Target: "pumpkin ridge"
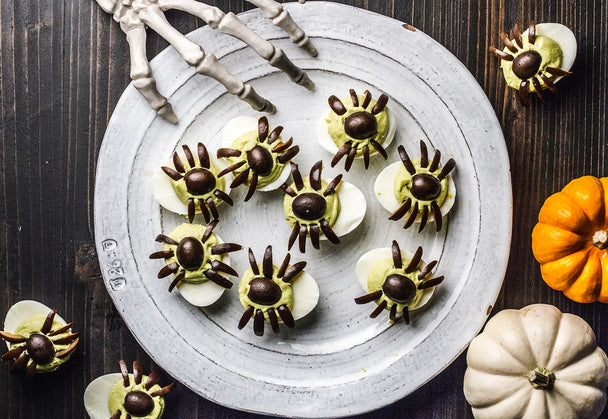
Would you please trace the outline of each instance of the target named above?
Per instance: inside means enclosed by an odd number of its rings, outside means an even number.
[[[540,267],[543,280],[553,289],[558,291],[562,291],[572,286],[572,285],[582,273],[589,257],[589,253],[592,251],[592,247],[586,247],[571,254],[549,262],[542,263]],[[569,267],[563,266],[565,261],[569,261],[580,253],[582,253],[581,260],[575,261],[576,263],[573,270],[566,272]],[[567,279],[562,278],[567,277]]]
[[[537,367],[547,368],[547,366],[550,362],[552,353],[556,342],[563,315],[561,311],[556,308],[540,309],[533,305],[528,310],[522,309],[517,317],[519,322],[518,327],[521,327],[527,340],[527,347],[532,355],[535,364],[526,366],[529,371]],[[533,345],[532,341],[538,341],[539,337],[531,336],[529,333],[535,330],[531,325],[536,322],[534,318],[542,315],[545,320],[541,328],[545,330],[549,327],[552,331],[557,324],[557,331],[550,334],[548,340],[542,343],[547,347],[550,347],[550,350],[546,350],[544,354],[548,358],[544,360],[539,359],[540,353],[539,349]]]
[[[561,192],[557,192],[547,198],[540,209],[538,217],[538,222],[560,228],[583,236],[592,235],[594,231],[594,227],[591,221],[585,211],[573,197],[567,194]]]
[[[587,216],[592,226],[604,225],[605,221],[605,192],[601,181],[597,178],[593,176],[584,176],[570,181],[560,192],[571,197],[581,208]],[[599,219],[593,219],[593,214]],[[595,200],[592,198],[600,198]],[[583,204],[590,204],[588,205],[581,205]]]
[[[532,249],[534,256],[540,264],[556,260],[580,250],[587,246],[591,245],[589,238],[568,230],[558,227],[543,223],[537,223],[532,232]]]

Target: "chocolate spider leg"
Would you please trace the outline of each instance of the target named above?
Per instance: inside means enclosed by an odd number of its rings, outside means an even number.
[[[508,39],[508,35],[504,32],[502,32],[501,34],[500,32],[500,37],[505,46],[513,53],[517,53],[518,51],[517,47]]]
[[[383,111],[388,101],[388,96],[385,94],[381,94],[373,108],[371,112],[374,115],[376,115]]]
[[[370,139],[370,143],[382,157],[386,160],[388,157],[387,153],[383,146],[375,140],[374,139]]]
[[[392,221],[395,221],[401,219],[409,210],[411,206],[411,202],[412,202],[411,198],[407,198],[399,207],[399,208],[392,213],[389,217],[388,219]]]
[[[534,44],[536,39],[536,26],[535,21],[531,21],[528,31],[528,39],[530,44]]]
[[[490,46],[489,49],[490,53],[494,54],[497,58],[508,61],[512,61],[514,60],[514,56],[513,56],[495,48],[496,47]]]
[[[305,261],[301,261],[296,263],[292,265],[286,270],[285,274],[282,278],[283,281],[287,283],[289,282],[296,276],[303,271],[307,264]]]
[[[221,287],[229,289],[233,286],[233,283],[225,277],[210,269],[207,270],[203,272],[206,278],[210,280]]]
[[[238,244],[234,243],[220,243],[211,247],[211,254],[215,255],[229,253],[237,251],[242,250],[242,246]]]
[[[416,202],[413,207],[410,214],[403,227],[405,229],[409,228],[414,222],[418,214],[419,207],[418,202]]]
[[[338,97],[334,95],[331,95],[328,99],[328,103],[330,107],[336,114],[340,116],[345,114],[346,113],[346,109],[344,105]]]
[[[171,168],[166,166],[162,166],[161,168],[165,174],[175,181],[177,181],[183,178],[182,174],[178,173],[178,172]]]
[[[318,224],[311,224],[309,228],[309,232],[311,241],[313,248],[318,249],[320,248],[320,229]]]
[[[390,312],[389,316],[390,320],[394,322],[395,321],[399,319],[396,316],[396,314],[397,304],[392,304],[390,311]]]
[[[270,307],[267,311],[268,316],[271,327],[274,333],[278,333],[279,331],[279,324],[277,316],[274,309]]]
[[[417,267],[421,260],[423,251],[422,247],[418,247],[414,255],[407,266],[404,270],[405,273],[412,273]]]
[[[418,231],[419,233],[423,231],[423,230],[426,226],[428,219],[429,211],[429,207],[427,206],[423,206],[421,213],[421,217],[419,229]]]
[[[302,177],[297,164],[292,162],[290,164],[291,172],[294,183],[295,186],[298,191],[302,190],[304,186]]]
[[[58,358],[62,358],[72,354],[75,350],[79,342],[80,338],[78,337],[64,350],[56,353],[55,356]]]
[[[535,91],[540,100],[542,101],[544,100],[544,96],[542,92],[542,88],[540,83],[538,79],[536,77],[532,77],[532,83],[535,89]]]
[[[272,248],[273,247],[269,245],[265,250],[263,257],[262,267],[263,269],[263,273],[264,277],[268,278],[272,278],[273,272]]]
[[[201,46],[191,41],[173,27],[167,20],[159,5],[154,3],[149,3],[136,12],[139,19],[171,44],[190,66],[195,67],[197,73],[212,77],[225,86],[229,93],[233,94],[250,105],[254,110],[272,113],[276,112],[275,106],[269,101],[258,95],[253,88],[229,72],[218,60],[214,54],[206,54]]]
[[[194,156],[188,145],[183,145],[182,148],[183,151],[187,161],[191,169],[195,167],[196,166],[196,162],[195,161]]]
[[[354,89],[349,89],[349,92],[351,99],[353,107],[358,107],[359,105],[358,97]]]
[[[122,415],[122,413],[120,409],[116,411],[110,418],[111,419],[120,419]]]
[[[367,90],[365,90],[364,94],[364,98],[363,102],[361,106],[364,108],[368,108],[367,107],[371,101],[372,97],[371,92],[370,92]]]
[[[253,31],[246,25],[232,12],[225,13],[218,8],[193,0],[159,0],[158,2],[162,10],[173,9],[181,10],[196,16],[207,22],[212,29],[219,29],[220,32],[234,37],[242,41],[251,47],[259,56],[268,61],[270,65],[286,73],[292,81],[309,89],[314,89],[314,85],[303,70],[294,64],[281,49],[277,48],[271,43]]]
[[[368,169],[370,161],[370,156],[369,147],[366,143],[362,148],[363,157],[364,161],[364,165],[365,169]]]
[[[323,193],[323,196],[327,197],[329,195],[334,192],[334,191],[338,186],[340,183],[342,178],[342,174],[339,174],[330,182]]]
[[[132,366],[133,372],[133,376],[135,383],[136,384],[140,384],[142,380],[143,370],[142,366],[140,362],[136,360],[136,361],[133,362],[133,368]]]
[[[288,242],[288,250],[290,250],[294,244],[298,236],[298,234],[300,229],[300,225],[297,221],[293,226]]]
[[[312,44],[310,40],[303,30],[295,23],[289,13],[285,10],[281,4],[273,0],[246,0],[255,5],[262,10],[266,18],[271,19],[273,24],[279,27],[289,35],[291,42],[295,44],[299,47],[307,51],[311,56],[316,57],[318,53],[317,49]]]
[[[258,122],[257,126],[258,130],[258,138],[259,142],[263,143],[266,139],[268,135],[269,129],[268,119],[264,116],[263,116],[259,118],[258,117]]]
[[[119,362],[119,366],[121,373],[121,374],[123,381],[123,386],[125,387],[129,387],[130,383],[130,381],[128,369],[127,365],[125,361],[121,359]]]
[[[55,310],[51,310],[48,314],[40,330],[41,333],[46,335],[51,330],[53,321],[57,311]]]
[[[247,193],[244,199],[245,203],[246,202],[251,199],[257,187],[258,180],[258,176],[256,173],[252,173],[252,176],[249,185]]]
[[[416,170],[409,156],[402,145],[398,145],[398,153],[403,164],[406,169],[412,176],[416,174]]]
[[[184,174],[186,171],[182,161],[177,152],[174,152],[172,158],[175,168],[179,174]]]
[[[221,148],[217,150],[216,154],[218,158],[238,157],[242,154],[241,151],[235,149],[229,148]]]
[[[32,377],[34,376],[37,365],[37,363],[36,362],[32,360],[32,362],[26,369],[25,376],[28,377]]]
[[[572,72],[561,70],[563,69],[552,67],[547,67],[545,70],[549,73],[555,76],[560,76],[562,77],[573,74],[572,73]]]
[[[23,336],[3,331],[0,331],[0,337],[8,342],[13,343],[21,343],[26,341],[27,339]]]
[[[304,224],[301,224],[299,229],[298,236],[299,249],[301,253],[305,253],[306,241],[307,236],[308,232],[308,226]]]
[[[299,147],[300,146],[296,145],[292,147],[283,152],[277,159],[279,163],[284,164],[291,160],[294,157],[299,153]]]
[[[281,153],[290,147],[293,143],[293,137],[290,137],[287,141],[278,143],[278,144],[273,147],[273,151],[279,153]],[[271,139],[272,135],[276,130],[273,130],[268,139],[269,144],[271,143]]]
[[[315,191],[319,192],[322,186],[321,179],[322,167],[323,169],[322,161],[317,161],[312,167],[309,174],[309,179],[310,185]]]
[[[454,159],[450,158],[446,164],[443,167],[441,171],[437,177],[439,180],[443,180],[455,167],[456,164]]]
[[[212,270],[216,271],[217,272],[223,272],[233,276],[238,276],[238,272],[233,268],[229,265],[225,263],[218,260],[212,260],[211,263]]]
[[[351,142],[346,142],[340,147],[332,159],[331,164],[330,162],[331,167],[334,167],[344,156],[344,155],[348,153],[352,147],[352,146]]]
[[[267,141],[269,145],[274,143],[280,136],[283,130],[283,126],[276,126],[270,133],[268,137]],[[293,138],[289,138],[289,146],[293,142]]]
[[[265,320],[263,311],[261,309],[257,309],[255,313],[254,320],[253,328],[255,336],[263,336],[264,332],[264,320]]]
[[[292,197],[296,197],[297,195],[297,194],[289,185],[285,184],[284,184],[279,187],[286,193],[286,194]]]
[[[180,266],[176,263],[174,262],[164,266],[158,273],[157,275],[158,279],[166,277],[177,272]]]
[[[319,223],[323,232],[325,236],[331,243],[335,244],[339,244],[340,240],[333,230],[331,228],[328,221],[325,219],[320,219]]]
[[[391,251],[393,262],[394,267],[397,269],[401,269],[402,267],[402,257],[400,248],[396,240],[393,240],[392,243],[391,247]]]
[[[205,145],[201,142],[200,141],[197,145],[197,152],[199,159],[200,166],[206,169],[210,169],[210,160],[208,151]]]
[[[166,259],[174,256],[174,252],[171,250],[161,250],[163,251],[158,251],[151,254],[150,254],[149,258],[152,259]]]
[[[204,219],[207,224],[211,221],[208,209],[207,208],[206,203],[202,199],[198,199],[198,205],[200,209]],[[211,198],[211,202],[213,202],[212,200]],[[190,219],[190,215],[189,213],[189,217]],[[216,212],[217,214],[217,209]],[[217,218],[219,217],[214,217]]]
[[[407,306],[405,307],[404,307],[402,316],[404,320],[404,322],[408,325],[410,324],[409,311]]]
[[[219,213],[215,204],[212,197],[209,197],[205,202],[214,220],[220,219],[219,218]]]
[[[150,374],[148,376],[145,382],[144,386],[146,390],[150,390],[149,389],[160,381],[160,377],[158,372],[156,370],[152,370]]]
[[[439,276],[441,277],[432,278],[424,281],[419,284],[417,288],[420,290],[432,287],[438,285],[443,282],[444,278],[444,276]]]
[[[173,291],[173,287],[174,289],[186,275],[186,271],[180,271],[180,273],[174,278],[173,279],[169,285],[169,289],[168,290],[169,292]]]
[[[289,253],[287,253],[277,273],[277,277],[280,278],[282,278],[283,277],[285,273],[287,268],[288,268],[291,257]]]
[[[529,92],[529,80],[525,80],[520,83],[519,91],[519,95],[520,101],[523,107],[529,107],[530,105]]]
[[[420,152],[421,156],[420,159],[420,163],[421,167],[426,168],[428,165],[428,152],[426,144],[421,139],[420,144]]]
[[[150,396],[153,397],[161,396],[161,397],[165,395],[171,391],[175,383],[170,383],[170,384],[152,393],[150,393]]]
[[[0,359],[3,361],[9,359],[15,359],[19,357],[26,349],[26,345],[21,345],[23,346],[17,346],[3,354],[1,358]]]
[[[245,311],[241,317],[238,324],[238,328],[239,330],[244,328],[252,317],[255,310],[253,306],[249,306]]]
[[[351,168],[357,153],[357,146],[353,145],[348,152],[347,159],[346,157],[344,169],[348,172]]]
[[[15,360],[12,366],[10,371],[13,372],[24,370],[30,358],[27,352],[22,352],[20,356]]]
[[[254,275],[258,276],[261,274],[260,273],[256,259],[252,249],[250,247],[248,250],[248,258],[250,266]]]
[[[78,337],[80,333],[76,332],[77,333],[70,333],[63,337],[60,337],[56,339],[51,339],[52,342],[57,345],[63,345],[71,343],[74,339]]]
[[[382,290],[377,290],[377,291],[355,298],[354,300],[356,304],[366,304],[368,303],[376,300],[382,296]]]
[[[285,324],[288,328],[294,328],[295,326],[295,321],[293,317],[293,315],[288,307],[284,305],[282,305],[278,307],[278,311],[279,315]]]
[[[230,188],[234,189],[242,184],[248,179],[250,170],[248,167],[247,169],[242,172],[236,176],[233,180],[230,185]]]
[[[147,58],[146,49],[146,31],[145,26],[134,11],[129,9],[121,19],[120,26],[125,35],[129,46],[130,56],[130,76],[134,86],[142,95],[159,116],[172,123],[177,123],[178,119],[166,97],[159,93],[156,85],[156,81],[152,76],[152,72]]]
[[[435,261],[432,261],[426,265],[424,267],[421,271],[418,276],[418,280],[424,280],[425,277],[429,275],[432,270],[437,264],[437,260],[433,260]]]
[[[385,309],[387,305],[387,301],[385,300],[383,300],[369,316],[371,318],[375,318]]]
[[[542,80],[549,89],[554,95],[557,95],[559,92],[554,83],[543,73],[541,73],[540,76]]]
[[[441,230],[442,226],[443,218],[440,207],[439,206],[436,201],[432,201],[431,204],[431,208],[435,222],[436,228],[437,233]]]
[[[435,150],[435,152],[433,158],[429,167],[429,171],[432,172],[436,171],[439,166],[440,161],[441,157],[441,153],[439,150]]]
[[[518,23],[515,23],[514,27],[513,28],[513,37],[515,40],[520,49],[523,49],[523,44],[521,31]]]
[[[177,246],[179,243],[170,237],[163,234],[158,234],[155,240],[155,241]]]
[[[221,190],[217,189],[212,193],[216,196],[216,197],[227,203],[228,205],[233,206],[233,201],[231,197],[228,194]]]

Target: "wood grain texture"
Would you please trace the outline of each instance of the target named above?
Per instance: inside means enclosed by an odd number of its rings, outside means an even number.
[[[0,313],[5,313],[10,305],[22,299],[36,299],[56,309],[82,333],[82,344],[69,363],[53,374],[30,380],[9,373],[8,362],[0,367],[0,416],[11,418],[86,418],[81,398],[87,383],[101,374],[117,371],[118,359],[140,359],[148,372],[152,365],[114,309],[100,277],[93,246],[92,203],[96,158],[109,117],[129,79],[127,43],[117,24],[91,0],[49,0],[44,2],[0,0],[0,273]],[[606,61],[608,3],[595,0],[541,0],[534,2],[510,0],[428,0],[386,1],[354,0],[339,2],[361,7],[407,22],[436,39],[463,62],[484,89],[502,125],[511,161],[514,203],[514,219],[511,257],[502,292],[492,312],[542,301],[583,317],[594,329],[601,347],[608,350],[608,308],[601,304],[576,304],[545,285],[532,255],[530,235],[544,198],[562,188],[570,179],[587,174],[606,177],[605,165],[608,149],[605,121],[608,67]],[[535,99],[530,109],[522,109],[513,91],[506,89],[495,58],[487,54],[488,45],[499,46],[499,32],[509,29],[517,21],[526,25],[531,20],[562,23],[573,30],[579,42],[574,74],[559,83],[560,95],[541,103]],[[462,380],[466,364],[463,354],[450,367],[419,390],[399,402],[361,417],[472,418],[462,392]],[[166,418],[221,418],[253,416],[215,405],[181,386],[168,397]],[[167,17],[184,34],[202,25],[200,21],[179,11],[167,13]],[[208,2],[236,13],[253,8],[240,0],[222,0]],[[147,54],[152,58],[168,44],[150,31]]]

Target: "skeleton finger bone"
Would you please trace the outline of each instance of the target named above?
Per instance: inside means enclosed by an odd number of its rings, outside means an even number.
[[[171,44],[190,66],[195,67],[198,73],[212,77],[225,86],[227,90],[249,104],[254,110],[272,113],[276,112],[276,108],[272,103],[258,95],[250,85],[246,85],[226,69],[217,59],[214,54],[205,54],[203,48],[189,40],[172,26],[167,21],[159,5],[148,0],[135,0],[132,5],[133,9],[137,12],[139,19]]]
[[[273,0],[247,0],[248,2],[253,4],[260,8],[268,19],[271,19],[274,25],[279,27],[285,31],[289,36],[292,42],[307,51],[310,55],[314,57],[319,53],[303,30],[295,23],[289,13],[285,10],[281,4]]]
[[[247,26],[233,13],[224,13],[219,9],[200,2],[195,0],[159,0],[158,4],[162,10],[175,9],[187,12],[200,18],[206,22],[214,29],[219,29],[222,33],[233,36],[249,45],[259,55],[264,59],[268,60],[269,64],[279,69],[287,74],[292,81],[311,90],[314,89],[314,84],[303,70],[298,67],[286,56],[282,50],[274,47],[271,43],[260,36],[253,31]]]

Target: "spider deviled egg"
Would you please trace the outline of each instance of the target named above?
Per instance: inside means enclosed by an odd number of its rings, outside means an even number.
[[[317,137],[321,146],[334,155],[330,167],[336,166],[339,161],[345,157],[345,171],[349,171],[355,158],[363,158],[365,170],[369,167],[370,156],[378,154],[387,159],[386,147],[392,142],[396,129],[396,120],[387,107],[388,97],[385,93],[376,100],[372,99],[371,93],[366,90],[363,95],[358,95],[353,88],[349,90],[350,96],[341,99],[333,95],[329,97],[328,102],[330,109],[320,117],[316,130]]]
[[[429,160],[426,144],[420,140],[420,151],[422,156],[418,159],[411,159],[403,146],[399,144],[398,151],[401,161],[393,163],[385,168],[377,177],[374,186],[375,194],[382,206],[391,213],[389,220],[398,220],[405,217],[404,228],[409,228],[415,221],[420,224],[418,231],[421,232],[430,221],[435,223],[436,231],[441,231],[443,220],[452,207],[455,201],[456,189],[452,178],[450,174],[455,167],[455,161],[451,157],[443,167],[440,163],[441,152],[436,149],[433,158]]]
[[[289,185],[282,185],[285,193],[283,208],[286,220],[292,229],[288,242],[288,250],[292,247],[297,239],[299,243],[299,251],[304,253],[308,236],[315,250],[320,248],[320,239],[326,239],[335,245],[340,243],[339,237],[353,231],[362,221],[366,212],[366,200],[364,195],[357,187],[350,183],[342,180],[342,174],[338,175],[330,181],[323,180],[321,176],[323,165],[322,161],[319,161],[312,166],[309,177],[302,178],[297,164],[291,163],[293,183]]]
[[[434,287],[443,282],[444,276],[433,277],[432,272],[438,261],[433,261],[427,264],[422,261],[423,250],[420,246],[413,255],[403,252],[395,240],[390,248],[380,248],[371,250],[360,257],[356,265],[356,274],[359,284],[369,293],[354,299],[357,304],[366,304],[374,301],[377,306],[368,317],[375,318],[384,310],[389,310],[389,318],[393,323],[403,318],[406,325],[410,323],[409,311],[420,308],[428,303],[434,291]]]
[[[41,303],[31,300],[23,300],[13,305],[6,314],[4,325],[4,330],[0,331],[0,337],[6,341],[8,351],[1,356],[3,360],[14,359],[11,372],[25,370],[26,376],[32,376],[36,373],[42,373],[54,371],[67,361],[76,348],[79,341],[79,333],[72,333],[71,329],[72,323],[67,323],[53,310]]]
[[[173,274],[173,279],[168,288],[170,293],[176,286],[182,296],[190,303],[199,307],[204,307],[212,304],[221,297],[225,289],[231,288],[234,284],[226,277],[229,275],[238,276],[237,272],[231,267],[228,253],[241,250],[243,246],[233,243],[224,243],[213,231],[219,220],[214,220],[205,227],[201,225],[184,223],[178,226],[168,235],[159,234],[155,240],[164,244],[164,249],[151,254],[149,259],[164,259],[165,265],[158,273],[158,278],[163,278]]]
[[[523,106],[530,106],[529,92],[536,92],[540,99],[544,98],[543,90],[548,89],[553,93],[557,94],[555,83],[565,76],[571,74],[570,70],[575,60],[577,51],[577,43],[576,38],[570,29],[563,25],[555,23],[546,23],[536,24],[532,22],[523,34],[517,23],[508,35],[504,32],[499,35],[505,47],[502,51],[490,46],[490,52],[501,60],[501,67],[508,86],[519,91],[519,99]]]
[[[165,406],[164,396],[172,390],[173,383],[163,387],[158,384],[160,377],[156,371],[152,371],[149,376],[143,375],[143,368],[139,361],[133,361],[133,373],[129,374],[126,363],[121,359],[119,362],[121,373],[106,374],[92,381],[85,390],[84,397],[84,406],[91,419],[117,419],[136,418],[157,419],[162,416]]]
[[[248,191],[243,201],[249,201],[256,190],[269,191],[279,188],[289,177],[289,170],[286,166],[299,151],[299,147],[293,144],[293,137],[284,142],[280,135],[283,130],[283,126],[278,126],[271,130],[267,118],[263,116],[259,118],[240,116],[231,120],[224,126],[222,134],[222,147],[217,152],[217,157],[226,159],[229,166],[220,173],[220,177],[231,172],[234,176],[234,180],[229,184],[232,189],[244,184],[248,186]]]
[[[227,184],[227,180],[219,176],[222,165],[214,157],[210,155],[205,145],[199,141],[196,147],[196,157],[189,145],[182,145],[182,155],[174,152],[172,159],[163,166],[155,171],[152,178],[152,187],[154,196],[161,206],[170,211],[179,214],[187,215],[189,222],[193,222],[196,213],[201,213],[206,223],[219,218],[217,206],[223,201],[232,206],[233,202],[229,195],[230,189]]]
[[[258,336],[264,335],[264,322],[269,322],[274,333],[279,333],[279,324],[283,323],[289,328],[295,328],[295,321],[309,314],[318,303],[319,295],[319,288],[313,277],[304,271],[307,262],[299,262],[290,264],[290,254],[288,253],[279,267],[273,264],[272,246],[267,246],[263,256],[262,264],[258,265],[253,251],[249,248],[249,257],[250,269],[244,272],[239,285],[239,295],[240,301],[245,310],[238,324],[238,329],[243,329],[253,317],[253,331]]]

